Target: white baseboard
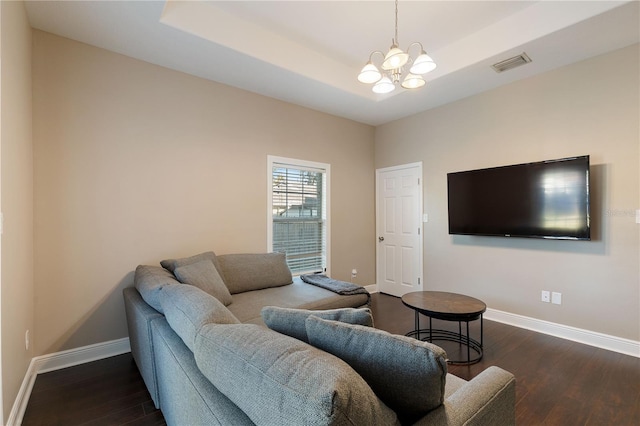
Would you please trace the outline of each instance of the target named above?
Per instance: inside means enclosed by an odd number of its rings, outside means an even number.
[[[36,374],[52,371],[114,356],[126,353],[131,351],[129,338],[121,338],[123,339],[114,340],[50,354],[36,357],[32,360],[36,365]]]
[[[30,396],[37,374],[35,368],[34,359],[32,359],[30,363],[20,388],[17,395],[11,411],[8,418],[7,426],[16,426],[21,425],[22,421]]]
[[[365,289],[370,293],[376,293],[378,292],[378,288],[377,284],[371,284],[373,285],[364,286]]]
[[[640,342],[574,327],[555,323],[511,313],[488,308],[484,315],[484,318],[490,320],[526,329],[596,347],[640,358]]]
[[[11,411],[9,415],[7,425],[10,426],[16,426],[21,424],[29,399],[35,381],[38,374],[57,370],[130,352],[130,343],[128,338],[123,338],[115,340],[91,345],[55,353],[34,357],[31,361],[26,373]]]

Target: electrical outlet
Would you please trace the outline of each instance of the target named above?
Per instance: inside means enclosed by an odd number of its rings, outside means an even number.
[[[541,293],[541,301],[547,303],[551,302],[550,301],[550,292],[548,291],[544,291],[544,289]]]
[[[552,292],[551,302],[554,304],[561,305],[562,301],[562,294],[558,292]]]
[[[25,333],[25,348],[28,352],[30,344],[29,333],[30,335],[28,328]]]

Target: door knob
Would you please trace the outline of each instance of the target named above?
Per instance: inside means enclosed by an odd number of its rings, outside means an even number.
[[[381,236],[377,239],[379,239],[379,242],[383,242],[384,241],[384,237]]]

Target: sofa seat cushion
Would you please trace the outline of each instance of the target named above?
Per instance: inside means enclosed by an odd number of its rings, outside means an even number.
[[[261,317],[261,309],[266,306],[277,306],[287,308],[293,308],[315,310],[322,310],[352,307],[360,307],[367,304],[368,298],[366,294],[360,294],[343,296],[316,286],[304,283],[297,277],[293,279],[293,284],[283,287],[268,288],[256,291],[241,293],[233,295],[234,302],[228,308],[241,322],[265,325]]]
[[[354,325],[322,319],[311,315],[306,321],[307,334],[311,344],[344,360],[366,380],[378,397],[398,413],[402,413],[404,420],[415,420],[442,404],[444,399],[447,370],[446,352],[438,346],[409,337],[391,334],[384,331],[358,325]]]
[[[305,320],[312,315],[325,319],[366,326],[373,327],[373,318],[370,309],[366,308],[359,309],[353,308],[345,308],[326,310],[313,310],[286,308],[272,306],[268,306],[262,309],[261,314],[262,319],[268,328],[278,332],[308,343]]]
[[[289,425],[392,425],[397,424],[396,414],[381,401],[362,378],[342,360],[296,339],[253,324],[225,325],[208,324],[203,327],[197,337],[194,354],[198,366],[204,375],[254,422],[258,424]]]
[[[239,320],[216,298],[194,286],[183,284],[177,284],[164,287],[160,296],[161,303],[168,323],[189,349],[193,352],[196,335],[203,326],[210,323],[223,324],[239,324]]]
[[[174,284],[180,284],[172,273],[158,266],[140,265],[135,269],[134,280],[134,285],[142,297],[145,302],[158,311],[163,313],[163,309],[160,302],[160,293],[163,287]]]
[[[232,254],[222,255],[217,257],[221,267],[224,280],[231,294],[239,293],[267,288],[284,286],[292,283],[292,274],[286,262],[286,257],[284,253],[260,253],[256,254],[244,253],[242,254]]]
[[[232,297],[224,282],[212,261],[208,260],[202,260],[197,262],[180,266],[175,268],[174,274],[181,283],[193,285],[201,289],[207,293],[213,296],[227,306],[232,303]]]

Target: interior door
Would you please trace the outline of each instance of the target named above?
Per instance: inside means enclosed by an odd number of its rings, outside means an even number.
[[[409,292],[422,291],[422,163],[414,163],[401,166],[380,169],[376,170],[376,217],[377,239],[376,262],[376,277],[378,291],[399,297]]]

